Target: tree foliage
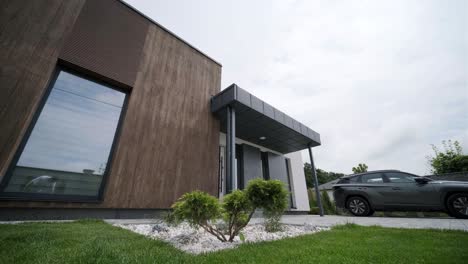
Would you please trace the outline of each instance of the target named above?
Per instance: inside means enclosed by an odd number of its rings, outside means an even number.
[[[218,199],[204,192],[198,191],[195,191],[186,193],[175,202],[172,206],[173,211],[166,220],[174,224],[178,224],[183,221],[187,221],[192,226],[197,226],[202,228],[209,233],[215,236],[221,241],[226,242],[227,240],[223,232],[216,228],[213,222],[220,218],[222,214],[222,208],[219,203]]]
[[[224,211],[224,219],[227,226],[228,241],[232,241],[249,222],[255,210],[251,202],[244,191],[236,190],[225,196],[223,200],[222,207]]]
[[[436,145],[431,145],[434,152],[434,156],[428,156],[428,161],[431,168],[431,172],[434,174],[440,174],[458,172],[468,172],[468,155],[464,155],[462,147],[458,141],[444,141],[446,140],[442,141],[443,149],[444,150],[440,150]]]
[[[283,183],[278,180],[270,180],[266,181],[261,179],[255,179],[250,181],[246,189],[247,196],[248,196],[254,207],[262,208],[265,219],[265,227],[266,231],[270,232],[274,232],[280,230],[280,219],[284,211],[287,207],[287,201],[288,193],[284,187]]]
[[[339,178],[343,176],[344,176],[344,173],[328,172],[318,168],[316,170],[318,183],[320,185]],[[304,170],[306,181],[307,188],[313,188],[314,184],[312,175],[312,171],[310,163],[305,163],[304,166]]]
[[[336,207],[334,203],[335,202],[332,202],[327,191],[326,190],[322,190],[324,191],[321,191],[321,198],[324,210],[326,215],[335,215],[336,213]]]
[[[352,170],[354,174],[367,172],[368,170],[368,166],[364,163],[359,163],[357,166],[352,168]]]
[[[249,182],[245,191],[236,190],[225,196],[221,204],[217,198],[201,191],[195,191],[185,194],[172,205],[173,210],[166,219],[171,223],[176,224],[186,220],[190,225],[202,228],[223,242],[232,242],[236,236],[238,236],[243,228],[248,224],[257,208],[263,209],[266,217],[265,224],[266,231],[276,231],[279,226],[279,220],[287,205],[287,198],[288,194],[282,182],[277,180],[269,180],[257,179]]]
[[[336,215],[337,213],[337,209],[335,204],[331,199],[327,191],[328,190],[322,190],[320,193],[322,204],[324,210],[324,214],[327,215]],[[316,194],[314,190],[312,189],[308,189],[308,193],[310,210],[310,214],[319,214],[320,210],[317,204]]]

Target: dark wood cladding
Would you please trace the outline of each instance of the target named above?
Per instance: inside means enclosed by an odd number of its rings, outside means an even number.
[[[71,35],[67,39],[59,57],[66,62],[121,83],[129,87],[133,86],[137,72],[141,54],[150,22],[130,9],[119,1],[113,0],[90,0],[85,3],[75,25]]]
[[[177,39],[156,26],[151,26],[148,33],[137,79],[130,97],[123,129],[111,173],[111,179],[108,184],[105,196],[105,204],[112,207],[120,206],[126,208],[167,208],[183,193],[197,189],[217,194],[218,149],[219,143],[219,123],[210,112],[210,97],[218,91],[220,86],[221,68],[216,64]]]
[[[14,1],[0,1],[0,8],[0,128],[0,176],[4,174],[31,120],[55,68],[59,52],[63,44],[65,38],[70,32],[85,0],[67,0],[66,2],[59,0],[38,1],[22,0]]]
[[[67,0],[41,6],[35,1],[21,1],[28,11],[19,12],[20,6],[17,1],[10,1],[8,12],[2,6],[0,41],[5,50],[0,50],[2,75],[1,103],[0,164],[4,172],[34,112],[35,108],[51,76],[62,46],[61,60],[101,76],[130,86],[128,103],[106,185],[103,202],[97,203],[44,202],[32,201],[0,201],[0,207],[59,208],[146,208],[150,209],[167,208],[183,193],[198,189],[217,195],[218,173],[219,123],[210,111],[210,97],[219,92],[221,79],[221,66],[157,25],[149,22],[136,12],[125,13],[126,18],[105,15],[105,10],[114,8],[102,3],[118,4],[123,8],[128,8],[118,1],[98,0],[83,5],[83,1],[71,1]],[[114,45],[114,41],[122,37],[121,33],[100,29],[123,20],[127,21],[122,26],[130,29],[142,26],[139,33],[125,33],[139,35],[133,44],[130,36],[118,49],[122,52],[103,51],[105,44]],[[85,13],[99,5],[105,22],[96,22],[91,29],[91,20],[96,19],[97,13],[77,16],[82,6]],[[91,36],[80,30],[100,30],[101,36]],[[4,26],[10,17],[17,24]],[[90,43],[101,41],[100,47],[93,47]],[[64,47],[63,37],[71,31]],[[25,17],[18,22],[18,14]],[[139,40],[142,30],[144,34],[143,40]],[[76,27],[71,27],[76,18]],[[38,14],[35,9],[43,10]]]

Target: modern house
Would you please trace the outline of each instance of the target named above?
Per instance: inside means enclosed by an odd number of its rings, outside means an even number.
[[[309,211],[302,158],[299,151],[320,145],[320,135],[306,126],[234,84],[221,91],[221,65],[168,30],[125,3],[117,0],[73,0],[21,1],[1,1],[0,7],[0,219],[103,217],[112,218],[151,217],[162,209],[167,209],[183,193],[198,189],[220,197],[234,189],[244,187],[252,178],[280,179],[290,191],[290,211]]]

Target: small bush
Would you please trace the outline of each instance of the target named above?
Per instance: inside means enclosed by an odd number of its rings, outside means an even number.
[[[323,190],[322,192],[321,190],[321,198],[322,204],[324,211],[324,213],[328,215],[332,215],[337,214],[337,209],[335,205],[331,200],[329,196],[327,191]],[[320,212],[316,198],[315,191],[312,189],[308,189],[308,193],[310,209],[310,214],[319,214]]]
[[[197,226],[202,228],[206,231],[215,236],[220,240],[224,242],[227,240],[223,232],[216,227],[214,222],[222,216],[222,209],[219,203],[218,199],[204,192],[198,191],[193,191],[185,194],[172,205],[173,212],[165,219],[168,220],[173,224],[177,224],[183,221],[187,221],[192,226]]]
[[[309,204],[310,208],[316,207],[318,206],[317,204],[315,192],[312,188],[310,188],[306,191],[308,191]]]
[[[204,223],[218,219],[221,215],[221,208],[218,199],[204,192],[198,191],[194,191],[189,193],[184,194],[177,202],[173,204],[172,208],[173,210],[171,220],[177,223],[185,220],[191,225],[195,226],[196,225],[204,224]]]
[[[265,226],[266,230],[270,232],[280,230],[279,220],[287,205],[287,199],[288,193],[284,188],[282,182],[275,180],[266,180],[259,179],[250,181],[245,191],[236,190],[225,196],[222,203],[215,197],[200,191],[195,191],[185,194],[172,205],[173,212],[166,217],[166,221],[173,224],[178,224],[183,221],[187,221],[190,225],[200,227],[209,233],[217,237],[220,241],[227,242],[232,242],[234,239],[249,222],[254,213],[257,208],[262,208],[266,217]],[[219,221],[221,218],[224,222]]]
[[[190,192],[185,194],[172,206],[173,212],[166,217],[166,221],[172,224],[178,224],[183,221],[187,221],[191,226],[204,228],[204,230],[213,235],[223,242],[232,242],[239,233],[249,222],[255,210],[247,196],[243,191],[237,190],[225,196],[221,205],[218,199],[206,193],[199,191]],[[226,222],[219,222],[222,217]]]
[[[255,210],[255,209],[244,191],[239,190],[235,190],[229,194],[224,197],[222,207],[224,210],[224,219],[227,225],[227,232],[229,236],[229,241],[232,241],[239,233],[249,222]]]
[[[320,213],[320,211],[319,207],[311,207],[310,210],[309,214],[314,215],[319,215]]]
[[[264,213],[265,219],[265,229],[269,232],[274,232],[280,230],[280,220],[283,213],[287,207],[287,201],[288,193],[284,187],[283,183],[278,180],[268,180],[256,179],[250,181],[247,186],[246,190],[246,194],[248,198],[252,204],[255,208],[262,208]]]
[[[277,232],[282,230],[282,226],[280,221],[282,216],[282,213],[284,212],[276,212],[268,211],[264,211],[263,214],[265,218],[265,223],[264,221],[265,229],[268,232]]]
[[[321,197],[324,210],[326,215],[332,215],[336,214],[336,207],[334,203],[331,200],[329,196],[327,191],[323,190],[321,193]]]
[[[283,183],[278,180],[270,180],[254,179],[249,182],[246,189],[246,193],[248,198],[251,202],[254,207],[261,208],[268,211],[284,211],[287,207],[287,201],[288,193],[284,187]]]

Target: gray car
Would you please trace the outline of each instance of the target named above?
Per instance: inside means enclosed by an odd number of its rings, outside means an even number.
[[[408,173],[395,170],[383,170],[351,175],[340,178],[338,182],[334,185],[334,198],[337,206],[349,210],[353,215],[360,216],[368,216],[373,214],[375,210],[390,211],[443,211],[456,218],[468,218],[468,182],[446,181],[438,181]]]

